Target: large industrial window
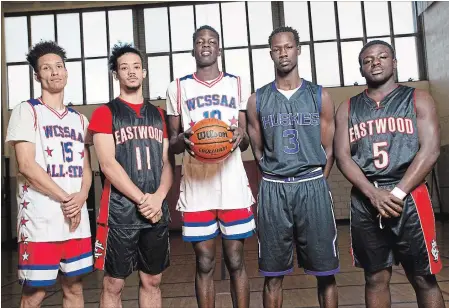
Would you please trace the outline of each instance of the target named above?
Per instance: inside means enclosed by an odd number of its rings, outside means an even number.
[[[10,109],[20,102],[40,95],[40,86],[34,79],[34,73],[24,59],[29,47],[41,40],[56,40],[67,52],[68,85],[65,91],[65,102],[73,105],[105,103],[119,94],[119,87],[108,70],[107,61],[112,46],[119,41],[133,43],[144,53],[148,77],[144,85],[144,95],[153,100],[165,98],[167,86],[173,79],[195,72],[195,61],[191,54],[193,31],[203,25],[211,25],[220,33],[222,52],[219,62],[220,69],[232,74],[241,76],[243,84],[247,91],[253,91],[274,79],[275,72],[269,53],[268,37],[275,26],[285,25],[295,27],[300,34],[301,52],[299,59],[299,70],[301,77],[327,87],[360,85],[365,83],[359,72],[358,54],[364,43],[374,39],[386,40],[395,47],[398,60],[397,78],[398,82],[420,80],[425,75],[422,56],[419,51],[422,44],[417,25],[415,2],[287,2],[175,2],[97,9],[31,13],[27,14],[5,14],[5,44],[7,68],[8,104]]]

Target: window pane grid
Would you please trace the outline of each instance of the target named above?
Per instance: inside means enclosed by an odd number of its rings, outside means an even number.
[[[117,86],[113,81],[107,68],[102,69],[108,82],[101,85],[107,88],[103,94],[87,94],[88,89],[86,63],[90,63],[87,70],[91,71],[101,63],[106,65],[111,46],[118,41],[134,43],[133,28],[139,27],[145,37],[137,46],[145,53],[148,61],[159,59],[168,65],[169,81],[190,68],[194,68],[194,59],[189,59],[191,38],[194,29],[209,23],[220,33],[223,58],[218,60],[223,71],[238,69],[238,73],[249,82],[252,92],[269,78],[254,77],[265,69],[270,79],[275,73],[270,71],[271,63],[261,63],[269,59],[263,52],[269,52],[269,45],[265,41],[273,28],[271,24],[289,25],[299,30],[303,51],[299,61],[305,65],[300,71],[312,81],[329,81],[322,86],[347,86],[364,81],[355,73],[354,62],[350,58],[357,52],[350,50],[374,39],[389,41],[397,49],[398,57],[412,56],[413,66],[398,66],[397,81],[417,80],[424,75],[418,63],[421,54],[415,52],[422,43],[416,25],[416,14],[413,2],[395,3],[379,3],[367,1],[351,2],[286,2],[276,13],[267,2],[202,2],[128,6],[111,8],[28,13],[23,15],[11,14],[5,16],[6,64],[9,69],[27,64],[21,53],[11,49],[24,49],[42,39],[56,39],[67,51],[67,63],[73,63],[76,68],[70,68],[77,72],[81,66],[81,91],[70,96],[73,104],[97,103],[100,99],[110,99],[117,94]],[[330,50],[334,53],[336,71],[327,76],[322,73],[324,54]],[[22,32],[17,35],[16,44],[8,44],[8,19],[14,20],[17,25],[11,23],[10,28],[23,28]],[[143,16],[148,11],[154,11],[150,19],[157,19],[161,22],[151,24],[144,17],[144,23],[137,23],[133,10]],[[162,87],[162,83],[154,83],[150,88],[150,99],[164,98],[166,91],[154,90],[155,86]],[[67,41],[63,24],[70,19],[70,29],[74,34],[71,44]],[[128,16],[123,29],[116,24],[111,25],[112,20],[120,20],[121,13]],[[30,95],[40,92],[32,80],[32,74],[29,74]],[[181,11],[188,13],[185,22],[180,22]],[[157,75],[162,68],[152,65],[152,72]],[[226,53],[230,55],[230,63],[226,63]],[[383,27],[376,27],[380,17]],[[284,14],[284,24],[278,14]],[[95,103],[88,100],[95,95]],[[414,51],[410,53],[402,52],[409,49]],[[340,74],[339,83],[334,82]],[[16,80],[12,77],[8,85]],[[237,59],[241,59],[242,63],[236,63]],[[72,88],[80,85],[78,81]],[[79,92],[83,98],[80,103]],[[263,30],[263,35],[256,30]],[[97,34],[92,40],[93,32]],[[100,16],[103,22],[97,21]],[[400,62],[407,63],[407,59]]]
[[[361,83],[365,80],[356,74],[354,61],[349,60],[349,56],[357,55],[364,43],[377,39],[383,40],[391,43],[394,49],[397,41],[404,51],[406,45],[412,51],[409,55],[403,52],[404,62],[410,61],[414,64],[410,67],[398,67],[396,78],[399,82],[415,80],[419,80],[419,73],[418,58],[416,51],[420,43],[420,38],[416,28],[416,14],[413,9],[414,3],[410,2],[395,3],[391,2],[380,3],[367,1],[363,2],[285,2],[284,3],[284,14],[285,24],[298,29],[302,46],[310,46],[310,63],[314,82],[324,81],[323,86],[329,87],[348,86]],[[322,64],[325,59],[323,53],[325,49],[332,50],[337,54],[332,56],[336,63],[330,63],[340,74],[340,83],[336,84],[338,73],[325,68]],[[307,21],[309,26],[298,24],[298,14],[309,10],[309,14],[303,14],[302,22]],[[349,50],[349,46],[355,47],[354,42],[357,42],[357,52]],[[379,18],[383,21],[381,27],[376,27]],[[333,10],[336,16],[331,15]],[[376,19],[376,14],[381,16]],[[336,37],[333,35],[336,30]]]
[[[75,105],[96,104],[106,103],[117,94],[107,65],[107,61],[112,45],[118,42],[134,43],[133,27],[135,22],[132,17],[132,10],[128,7],[110,9],[66,11],[51,13],[45,12],[19,16],[5,16],[5,23],[8,28],[5,37],[9,47],[6,52],[14,56],[7,57],[6,69],[13,73],[8,74],[8,92],[13,92],[19,82],[15,76],[9,76],[20,70],[28,69],[27,80],[24,93],[28,93],[26,98],[39,96],[41,92],[39,83],[35,82],[33,76],[33,71],[25,60],[25,55],[32,46],[42,40],[56,40],[66,51],[67,56],[66,65],[69,76],[65,92],[65,104]],[[15,95],[9,95],[8,104],[10,110],[17,104]],[[25,87],[23,81],[20,81],[21,87]],[[96,73],[96,78],[92,78],[92,73]]]

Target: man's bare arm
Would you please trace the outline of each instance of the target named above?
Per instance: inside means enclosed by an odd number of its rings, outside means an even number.
[[[258,117],[256,106],[256,95],[254,92],[248,100],[246,116],[247,114],[247,128],[253,153],[253,154],[258,165],[263,155],[263,143],[262,134]]]
[[[327,91],[323,89],[322,94],[322,99],[320,119],[321,135],[321,142],[325,151],[327,157],[327,161],[326,165],[324,169],[324,176],[327,178],[329,175],[333,165],[334,161],[333,146],[333,142],[335,130],[335,108],[334,103],[332,99]]]
[[[84,151],[84,156],[83,173],[81,190],[79,190],[87,195],[88,195],[92,182],[92,171],[90,161],[90,151],[88,146],[85,146]]]
[[[417,125],[419,142],[420,148],[406,172],[402,180],[398,183],[397,187],[407,194],[411,192],[415,188],[424,181],[425,177],[430,173],[440,154],[440,128],[435,103],[431,95],[426,91],[415,89],[415,101],[417,117]]]
[[[14,142],[14,145],[19,171],[27,180],[30,184],[40,192],[59,202],[63,202],[68,195],[60,186],[55,183],[51,177],[35,160],[36,147],[34,143],[24,141]]]
[[[115,143],[112,134],[95,133],[93,137],[94,145],[100,166],[102,171],[113,186],[119,190],[125,196],[137,204],[140,203],[144,195],[136,185],[132,181],[124,169],[117,161],[115,158]]]
[[[174,177],[174,169],[175,163],[174,156],[169,149],[169,139],[164,137],[163,142],[163,166],[161,178],[161,182],[156,192],[162,199],[165,199],[173,183]]]

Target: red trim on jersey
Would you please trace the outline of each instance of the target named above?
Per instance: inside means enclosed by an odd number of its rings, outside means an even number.
[[[436,244],[436,232],[434,215],[430,197],[426,184],[420,184],[411,194],[415,203],[416,208],[420,222],[422,231],[426,246],[429,262],[430,270],[431,274],[435,274],[439,272],[442,268],[442,264],[441,259],[438,252]],[[433,255],[435,251],[436,255]]]
[[[101,225],[97,225],[97,232],[94,250],[94,267],[99,270],[104,270],[104,267],[107,249],[108,235],[109,231],[109,227]]]
[[[104,105],[102,105],[95,110],[92,115],[91,120],[88,127],[89,130],[94,133],[99,133],[112,134],[112,114],[108,106]]]
[[[350,107],[351,101],[352,100],[348,99],[348,118],[350,113]]]
[[[40,102],[57,116],[58,116],[59,119],[63,119],[68,113],[68,110],[65,106],[64,112],[61,114],[51,107],[45,103],[43,101],[41,97],[37,99],[40,101]]]
[[[163,138],[168,138],[168,134],[166,122],[165,114],[164,110],[159,107],[156,107],[158,110],[161,116],[163,125]]]
[[[417,112],[416,103],[416,88],[413,92],[413,101],[415,116]]]
[[[133,104],[119,97],[118,98],[118,99],[126,104],[135,111],[137,116],[141,118],[140,111],[144,104],[144,102],[143,102],[139,104]]]
[[[177,109],[179,116],[181,113],[181,92],[180,79],[178,79],[180,78],[176,79],[177,85]]]
[[[37,114],[35,109],[33,105],[28,101],[27,101],[28,103],[31,107],[33,111],[34,115],[34,128],[36,131],[37,127]]]
[[[222,79],[224,75],[223,72],[220,72],[218,77],[210,82],[209,83],[201,80],[196,76],[196,73],[193,73],[193,76],[194,80],[201,84],[202,84],[210,88],[214,86],[216,84]]]
[[[105,178],[103,190],[100,202],[100,206],[99,213],[97,221],[98,224],[108,225],[109,213],[110,196],[111,190],[111,185],[110,181],[106,178]]]
[[[238,103],[240,106],[241,102],[241,80],[239,76],[237,76],[238,93]]]
[[[84,130],[85,129],[84,124],[85,126],[84,122],[84,118],[82,114],[79,114],[81,122],[83,129]]]

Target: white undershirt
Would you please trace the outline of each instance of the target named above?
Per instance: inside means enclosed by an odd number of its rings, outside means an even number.
[[[278,88],[278,91],[284,95],[287,99],[290,99],[291,97],[301,86],[298,87],[294,89],[288,90],[283,90]]]

